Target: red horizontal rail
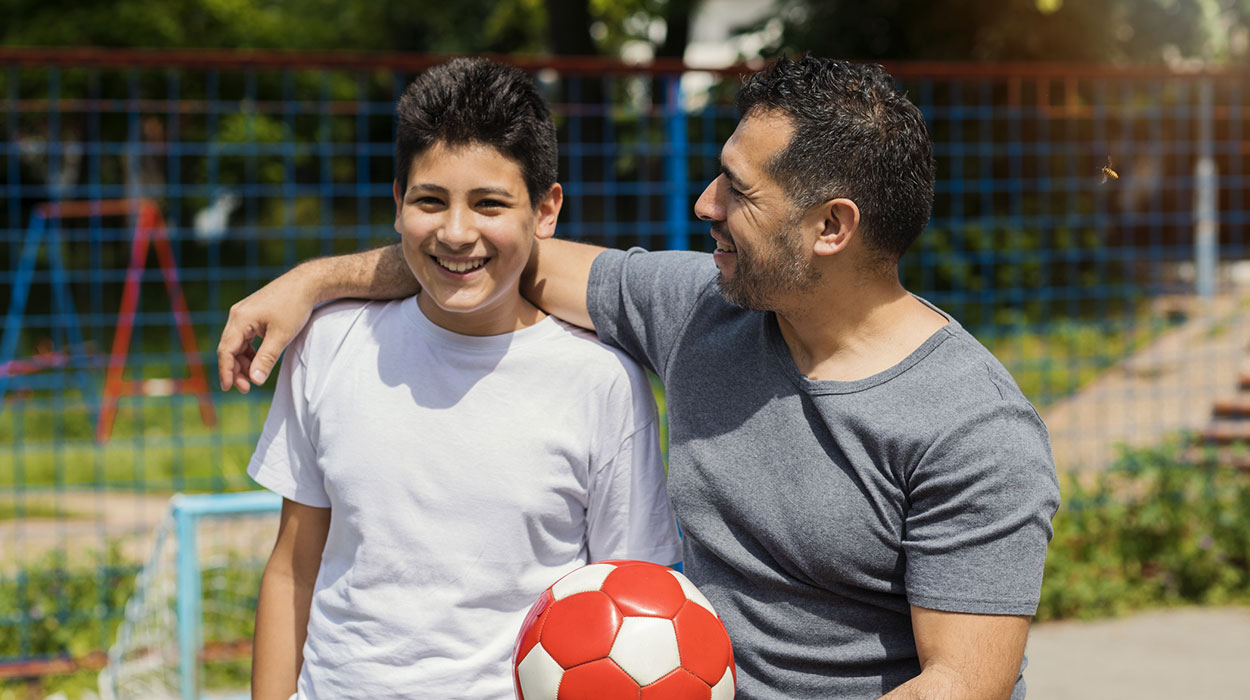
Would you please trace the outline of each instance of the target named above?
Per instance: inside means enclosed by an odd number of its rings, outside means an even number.
[[[101,671],[109,662],[106,651],[92,651],[77,657],[70,656],[0,662],[0,680],[32,678],[54,675],[63,675],[85,671]],[[201,662],[214,663],[234,661],[249,658],[252,652],[251,639],[239,639],[231,641],[214,641],[206,642],[199,656]]]
[[[33,659],[10,662],[0,662],[0,679],[30,678],[51,675],[60,675],[83,671],[99,671],[107,665],[108,659],[104,651],[95,651],[76,658],[64,657],[45,659]]]
[[[73,47],[7,47],[0,47],[0,64],[45,65],[66,67],[177,68],[220,69],[271,68],[358,70],[390,69],[415,72],[449,60],[453,54],[345,51],[300,51],[257,49],[176,49]],[[966,78],[1132,78],[1199,77],[1243,79],[1250,75],[1250,66],[1216,66],[1195,70],[1183,70],[1160,64],[1117,65],[1046,62],[890,61],[882,64],[897,77]],[[492,59],[530,70],[550,69],[573,74],[637,73],[662,75],[701,70],[724,75],[743,75],[763,66],[759,61],[714,68],[688,64],[678,59],[658,58],[644,64],[627,63],[610,57],[586,56],[489,55]]]
[[[357,70],[362,71],[381,69],[419,71],[455,58],[455,54],[337,51],[302,51],[239,49],[149,49],[82,47],[0,47],[0,64],[115,67],[186,68],[213,69],[274,68]],[[646,64],[633,64],[606,57],[503,55],[485,55],[496,61],[529,70],[553,69],[560,72],[588,74],[621,73],[671,74],[695,70],[734,75],[747,73],[760,66],[738,65],[721,68],[696,68],[675,59],[657,59]]]

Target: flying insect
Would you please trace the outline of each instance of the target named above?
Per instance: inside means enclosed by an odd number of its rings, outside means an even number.
[[[1101,168],[1102,178],[1100,184],[1105,184],[1110,179],[1115,180],[1119,180],[1119,174],[1114,170],[1111,157],[1108,154],[1106,165]]]

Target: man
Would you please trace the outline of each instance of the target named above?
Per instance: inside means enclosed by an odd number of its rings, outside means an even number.
[[[659,374],[667,388],[670,429],[669,494],[682,527],[685,570],[720,612],[735,645],[740,695],[747,700],[818,698],[1023,698],[1022,658],[1059,494],[1045,426],[1003,367],[953,319],[901,287],[896,263],[927,222],[933,195],[932,147],[922,118],[879,67],[812,58],[779,61],[747,80],[737,99],[742,120],[721,153],[722,170],[694,207],[718,245],[714,255],[609,251],[565,241],[543,240],[532,257],[521,291],[542,309],[594,330]],[[223,388],[261,382],[315,303],[338,295],[387,296],[413,293],[397,251],[389,249],[302,265],[234,307],[218,350]],[[258,334],[265,341],[254,354],[249,341]]]

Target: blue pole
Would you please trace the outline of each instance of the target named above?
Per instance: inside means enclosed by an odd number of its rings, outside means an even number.
[[[179,650],[179,675],[182,700],[198,700],[198,657],[201,644],[201,585],[198,558],[197,527],[199,518],[197,513],[182,506],[182,498],[178,497],[174,499],[173,511],[177,537],[177,619]]]
[[[667,233],[666,248],[670,250],[690,250],[690,241],[688,187],[688,140],[685,114],[682,105],[681,74],[674,74],[665,77],[666,97],[666,132],[668,143],[666,162],[666,215]]]
[[[32,281],[40,247],[44,238],[46,227],[46,218],[40,213],[36,211],[27,230],[23,248],[11,291],[10,303],[5,322],[3,337],[0,341],[0,363],[6,363],[15,359],[17,352],[18,341],[24,322],[25,308]],[[0,371],[0,407],[7,391],[10,375],[8,371]]]

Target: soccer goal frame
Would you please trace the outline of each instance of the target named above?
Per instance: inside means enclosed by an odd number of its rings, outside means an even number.
[[[168,697],[180,700],[202,700],[201,660],[204,649],[204,618],[203,563],[201,559],[201,526],[208,520],[276,515],[281,510],[282,498],[266,491],[226,494],[176,495],[171,500],[169,513],[156,534],[151,555],[138,576],[115,642],[108,652],[108,664],[100,675],[99,690],[104,700],[127,700],[132,697]],[[152,631],[142,627],[162,627],[159,620],[155,625],[147,621],[166,614],[171,602],[174,615],[174,635],[163,629],[164,636],[176,636],[176,640],[164,640],[165,645],[176,641],[176,654],[165,653],[151,638]],[[137,674],[134,667],[144,667],[158,678],[159,693],[140,682],[141,691],[126,690],[127,679]],[[173,578],[172,597],[169,582],[171,565]],[[176,665],[176,672],[170,673],[169,665]]]

